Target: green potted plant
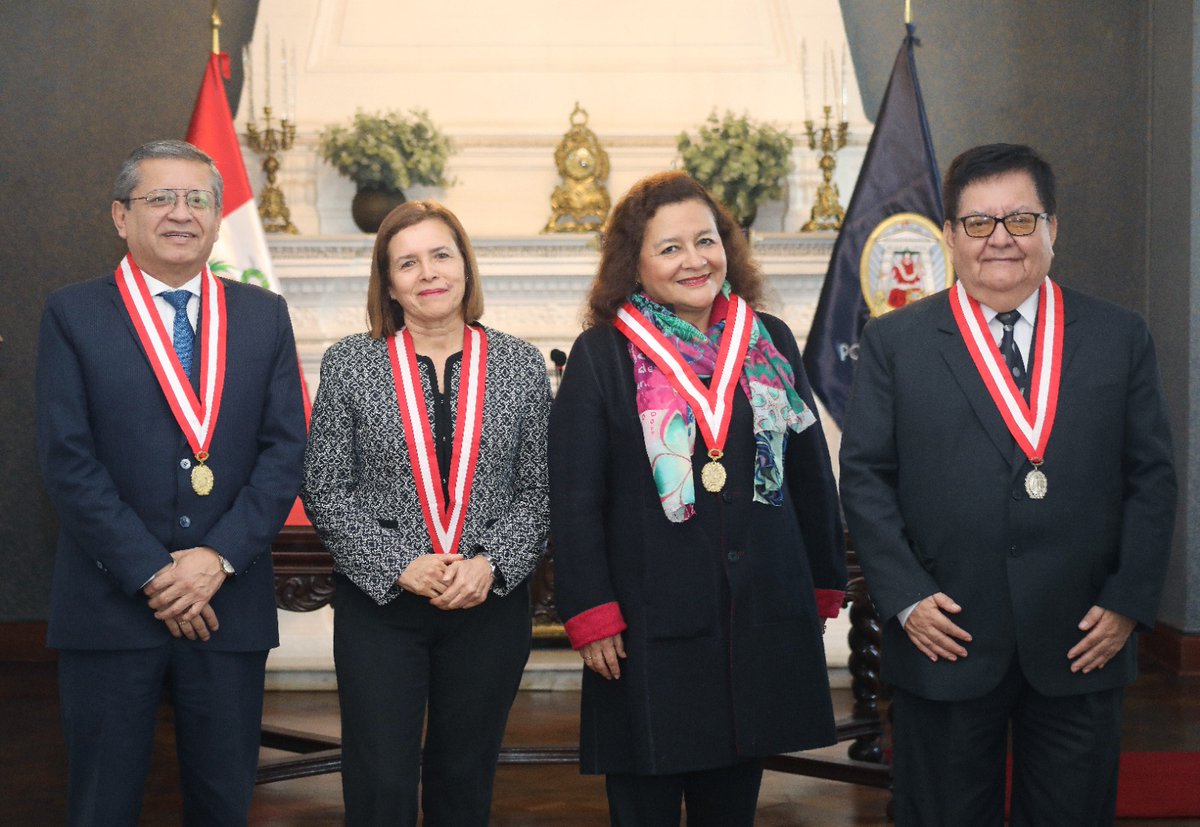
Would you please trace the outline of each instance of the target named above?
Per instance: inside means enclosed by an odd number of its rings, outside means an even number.
[[[319,136],[320,155],[342,174],[354,181],[358,189],[352,205],[352,213],[356,224],[365,232],[373,233],[392,208],[405,201],[404,188],[414,185],[447,186],[452,182],[445,176],[445,163],[456,148],[452,140],[437,128],[424,110],[413,109],[407,115],[394,111],[383,113],[356,112],[351,126],[330,125]]]
[[[738,116],[728,111],[720,119],[715,110],[699,129],[699,135],[694,139],[684,132],[677,138],[677,145],[685,170],[709,189],[713,196],[727,207],[741,226],[748,230],[754,220],[760,205],[767,200],[782,197],[785,178],[793,167],[792,154],[793,140],[787,133],[768,124],[752,121],[746,115]]]

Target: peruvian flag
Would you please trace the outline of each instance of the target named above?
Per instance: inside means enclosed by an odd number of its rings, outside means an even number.
[[[279,293],[280,286],[273,272],[264,233],[242,156],[229,105],[225,94],[223,80],[229,78],[229,57],[225,52],[211,54],[198,95],[186,140],[213,157],[224,181],[223,212],[220,237],[213,248],[210,266],[214,274],[254,284]]]
[[[222,80],[229,78],[229,56],[223,52],[212,52],[200,87],[187,135],[187,141],[210,155],[215,161],[224,183],[222,224],[219,238],[211,252],[210,268],[214,274],[257,285],[281,294],[279,281],[274,275],[264,233],[246,170]],[[288,519],[288,524],[307,523],[298,499]],[[311,405],[302,371],[300,377],[307,422],[311,413]]]

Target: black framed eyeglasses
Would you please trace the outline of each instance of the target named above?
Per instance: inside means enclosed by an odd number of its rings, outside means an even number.
[[[1039,217],[1044,220],[1048,218],[1048,213],[1016,212],[1003,216],[996,216],[973,214],[958,218],[967,236],[974,238],[989,238],[993,233],[998,223],[1003,223],[1009,234],[1017,237],[1030,235],[1035,231]]]
[[[195,189],[189,190],[177,189],[157,189],[149,191],[145,196],[127,198],[127,202],[138,201],[144,201],[147,206],[156,209],[173,209],[177,203],[180,193],[182,193],[186,206],[194,212],[206,212],[213,209],[215,201],[214,195],[211,191]]]

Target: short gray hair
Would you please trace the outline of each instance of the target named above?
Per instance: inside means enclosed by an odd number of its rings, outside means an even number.
[[[176,159],[199,162],[208,166],[210,170],[216,210],[220,214],[223,201],[223,179],[213,159],[207,154],[193,145],[184,141],[171,139],[148,142],[138,147],[127,157],[118,174],[112,192],[112,200],[121,202],[128,208],[132,192],[140,182],[140,165],[142,161],[154,159]]]

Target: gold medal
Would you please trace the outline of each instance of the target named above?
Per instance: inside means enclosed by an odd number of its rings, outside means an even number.
[[[705,490],[714,493],[720,492],[724,487],[727,477],[727,472],[719,461],[723,457],[723,452],[718,450],[709,450],[710,461],[701,468],[701,480]]]
[[[156,310],[144,275],[129,254],[114,274],[118,290],[160,387],[175,419],[195,455],[196,463],[191,470],[191,486],[198,496],[208,496],[214,488],[214,473],[205,464],[216,425],[225,379],[225,358],[228,322],[224,301],[224,287],[206,265],[201,276],[200,298],[202,323],[196,331],[200,362],[201,396],[192,388],[173,349],[172,341]]]
[[[1039,461],[1032,470],[1027,473],[1024,482],[1025,489],[1029,497],[1037,500],[1044,499],[1046,495],[1048,487],[1048,483],[1046,475],[1039,469],[1041,464]]]
[[[207,452],[201,451],[196,456],[197,464],[193,466],[191,473],[191,484],[196,494],[200,496],[208,496],[214,488],[214,476],[212,471],[204,462],[209,456]]]
[[[735,392],[739,386],[738,377],[742,370],[754,325],[754,314],[744,300],[731,293],[725,315],[725,327],[720,340],[714,373],[708,385],[704,384],[672,343],[628,301],[619,311],[613,325],[663,372],[677,394],[686,401],[708,448],[709,462],[700,469],[701,481],[705,490],[712,493],[719,493],[725,487],[727,472],[721,462],[731,420]]]

